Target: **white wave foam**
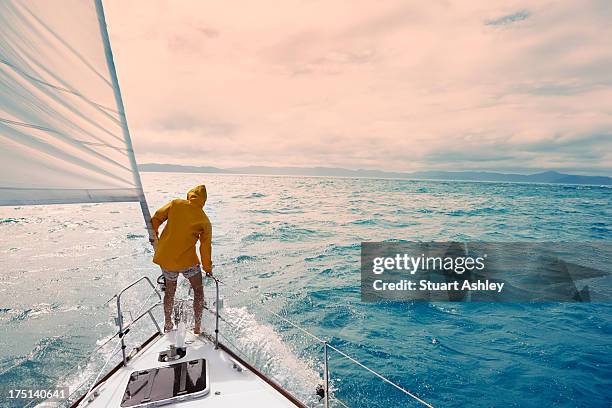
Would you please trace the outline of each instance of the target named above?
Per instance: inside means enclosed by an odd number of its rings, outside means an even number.
[[[301,400],[310,404],[315,404],[318,400],[315,394],[316,387],[323,382],[319,373],[315,368],[316,362],[296,356],[273,327],[260,323],[254,315],[250,313],[246,307],[234,308],[226,306],[223,310],[223,318],[230,323],[232,327],[226,327],[222,332],[242,354],[246,357],[247,361],[273,378],[285,387]],[[231,332],[228,337],[227,328]]]

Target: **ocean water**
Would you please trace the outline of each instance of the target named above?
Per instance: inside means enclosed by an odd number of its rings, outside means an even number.
[[[435,241],[610,241],[612,237],[612,189],[604,187],[527,184],[194,174],[143,173],[143,184],[152,211],[195,185],[205,183],[210,194],[206,209],[213,224],[215,274],[225,283],[222,333],[240,352],[312,405],[314,388],[321,382],[322,347],[269,312],[283,315],[438,407],[612,407],[612,304],[541,303],[364,303],[360,302],[359,242],[388,240]],[[137,203],[99,204],[0,208],[0,376],[1,406],[24,406],[5,397],[10,388],[69,386],[74,390],[85,380],[92,380],[110,356],[117,362],[115,343],[102,344],[114,334],[113,303],[105,304],[117,290],[143,275],[155,279],[160,272],[151,262],[151,253]],[[385,407],[418,406],[411,399],[330,350],[330,369],[334,395],[351,407]],[[139,285],[126,301],[126,309],[133,317],[150,292]],[[151,333],[152,325],[142,320],[127,341],[132,347]]]

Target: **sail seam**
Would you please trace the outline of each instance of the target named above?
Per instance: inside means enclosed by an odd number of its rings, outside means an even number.
[[[116,110],[96,102],[88,98],[82,94],[76,91],[56,85],[50,83],[27,73],[22,69],[7,61],[0,58],[0,63],[4,64],[10,67],[17,72],[31,80],[44,85],[48,86],[57,90],[72,94],[81,98],[87,102],[92,104],[99,108],[118,114],[120,113]],[[110,117],[114,120],[119,124],[116,118]]]
[[[132,150],[128,148],[123,148],[111,145],[106,143],[96,142],[90,142],[70,137],[54,129],[38,125],[15,121],[3,118],[0,117],[0,122],[4,122],[10,124],[31,128],[53,133],[59,134],[73,141],[83,144],[95,146],[99,146],[108,147],[116,150],[122,152],[131,152]],[[120,163],[115,162],[116,164],[121,166]],[[127,170],[132,171],[125,167],[123,168]]]
[[[93,171],[100,175],[104,175],[127,184],[133,184],[128,181],[99,167],[88,161],[79,158],[66,152],[51,144],[45,141],[28,134],[21,132],[14,128],[6,126],[18,135],[16,136],[10,136],[8,132],[0,133],[0,137],[4,137],[15,142],[28,147],[41,153],[49,155],[57,159],[74,164]],[[129,172],[129,169],[113,160],[86,146],[81,146],[81,150],[92,153],[93,155],[113,164]],[[72,145],[78,147],[75,143]]]
[[[30,10],[30,9],[22,3],[22,7],[43,27],[54,37],[69,50],[85,65],[94,73],[105,83],[112,88],[112,84],[100,73],[80,54],[69,44],[59,36]]]

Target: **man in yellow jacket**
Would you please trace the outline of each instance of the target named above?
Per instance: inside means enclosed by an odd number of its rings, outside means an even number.
[[[165,331],[173,329],[172,312],[178,276],[181,274],[189,280],[194,292],[194,301],[193,305],[195,322],[194,333],[199,334],[200,330],[203,302],[202,274],[200,268],[200,260],[203,269],[207,274],[212,275],[211,245],[212,237],[212,227],[209,219],[203,209],[207,196],[205,185],[200,185],[187,192],[187,200],[179,199],[173,200],[158,210],[152,218],[153,229],[158,240],[153,261],[160,266],[166,281],[164,300]],[[198,239],[200,243],[200,258],[198,259],[195,247]],[[160,238],[157,230],[165,221],[165,225]]]

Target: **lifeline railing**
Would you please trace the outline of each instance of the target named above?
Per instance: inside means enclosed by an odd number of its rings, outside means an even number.
[[[329,362],[328,349],[331,349],[355,364],[369,372],[381,380],[387,383],[406,395],[423,405],[429,408],[433,408],[433,406],[416,395],[397,384],[387,378],[334,346],[288,319],[258,303],[259,307],[303,333],[323,346],[323,364],[324,368],[323,377],[323,382],[324,393],[323,398],[324,408],[329,408],[330,397],[329,388]],[[215,286],[216,298],[214,316],[215,314],[215,348],[218,348],[219,324],[220,311],[219,302],[219,283],[226,285],[215,277],[211,275],[206,275],[215,281]],[[346,407],[344,403],[335,398],[339,402]]]
[[[116,297],[117,313],[116,323],[119,329],[117,334],[120,338],[122,353],[122,357],[124,365],[128,364],[125,350],[126,348],[124,337],[130,331],[130,327],[146,315],[149,315],[158,332],[163,335],[163,331],[152,313],[153,309],[161,305],[162,298],[156,287],[148,277],[144,276],[125,287],[112,298],[109,301]],[[142,281],[146,281],[151,287],[154,293],[158,296],[159,302],[154,304],[131,321],[127,326],[123,327],[123,315],[121,307],[121,297],[123,293],[137,284]]]
[[[119,331],[95,350],[100,349],[116,337],[119,336],[122,353],[123,364],[127,365],[129,358],[126,354],[125,336],[129,333],[131,327],[143,317],[149,315],[159,334],[164,334],[152,311],[162,304],[162,296],[148,277],[144,276],[125,287],[110,299],[107,303],[116,298],[117,314],[115,320]],[[416,395],[397,384],[334,346],[288,319],[258,303],[257,305],[263,309],[303,333],[323,346],[323,389],[324,393],[323,398],[324,408],[329,408],[330,399],[329,356],[329,349],[333,350],[350,361],[357,365],[416,401],[429,408],[434,407]],[[146,281],[153,290],[141,308],[138,315],[125,327],[121,304],[122,294],[142,281]],[[214,341],[215,349],[219,348],[220,291],[219,284],[227,285],[214,276],[206,275],[215,282],[215,308],[214,312],[207,308],[215,317]],[[111,359],[116,354],[116,350],[109,357],[84,397],[85,400],[94,390],[100,376]],[[142,311],[151,295],[156,295],[159,301]],[[348,408],[342,401],[334,397],[337,402]],[[83,383],[77,389],[81,388]]]
[[[147,277],[143,276],[125,287],[106,302],[105,305],[116,298],[117,310],[117,316],[114,320],[118,327],[118,331],[100,345],[84,359],[88,361],[113,340],[118,337],[120,339],[116,346],[108,356],[101,369],[96,372],[96,376],[85,394],[76,401],[85,400],[92,394],[97,384],[100,377],[112,359],[118,353],[118,347],[121,346],[122,354],[122,362],[125,366],[129,359],[125,352],[126,347],[124,338],[129,333],[132,326],[143,317],[148,315],[157,329],[157,333],[161,335],[163,331],[152,313],[154,309],[162,304],[162,299],[161,295],[151,280]],[[124,323],[121,301],[121,296],[128,290],[133,287],[141,281],[145,281],[153,290],[146,299],[137,313],[137,317],[130,322],[126,327]],[[58,402],[63,406],[70,403],[71,399],[84,385],[88,383],[91,376],[87,376],[64,400]],[[153,295],[157,295],[158,301],[144,311],[143,310]],[[25,408],[29,407],[39,400],[33,398]]]

